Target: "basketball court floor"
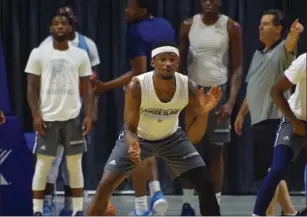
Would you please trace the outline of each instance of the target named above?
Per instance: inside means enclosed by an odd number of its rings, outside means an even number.
[[[222,215],[229,216],[251,216],[256,196],[222,196],[221,209]],[[115,207],[116,207],[117,213],[116,215],[123,216],[127,216],[133,210],[134,206],[134,197],[129,195],[123,195],[121,196],[113,196],[111,200]],[[181,207],[182,203],[181,202],[181,196],[166,196],[169,203],[169,208],[167,214],[169,216],[176,216],[180,215]],[[292,196],[291,198],[293,202],[296,209],[300,209],[306,207],[305,196]],[[57,208],[59,213],[62,206],[64,199],[61,195],[57,200]],[[198,208],[198,199],[195,195],[192,203],[194,207],[197,207],[196,211],[198,216],[200,214]],[[278,206],[276,215],[280,215],[280,209]],[[87,205],[91,198],[90,196],[89,198],[85,199]]]

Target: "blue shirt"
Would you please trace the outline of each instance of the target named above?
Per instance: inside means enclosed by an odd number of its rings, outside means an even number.
[[[152,17],[154,18],[144,20],[140,22],[134,24],[130,24],[127,31],[127,60],[128,62],[136,57],[145,56],[147,57],[147,71],[152,70],[151,63],[151,52],[154,45],[160,42],[171,42],[175,43],[175,31],[170,22],[163,18],[157,17]]]

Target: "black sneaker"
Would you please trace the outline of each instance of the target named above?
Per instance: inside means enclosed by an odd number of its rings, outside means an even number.
[[[82,211],[78,211],[75,215],[76,216],[84,216],[83,212]]]
[[[301,209],[300,212],[299,210],[295,216],[306,216],[307,214],[307,208],[303,208],[305,209]],[[281,211],[281,216],[293,216],[291,215],[286,215],[282,212]]]
[[[43,216],[42,212],[36,212],[35,211],[34,216]]]
[[[307,214],[307,208],[304,208],[299,211],[298,212],[296,215],[297,216],[306,216]]]
[[[189,203],[184,203],[182,207],[182,210],[180,216],[196,216],[195,213],[194,209],[193,209]]]

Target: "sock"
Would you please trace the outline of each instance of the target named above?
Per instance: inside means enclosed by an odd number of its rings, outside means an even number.
[[[72,210],[72,197],[65,197],[64,206],[64,208],[68,210]]]
[[[33,199],[33,213],[36,214],[34,213],[38,212],[42,213],[43,211],[43,206],[44,200],[42,199]]]
[[[142,215],[146,212],[148,211],[147,202],[147,196],[142,196],[144,197],[139,197],[135,198],[135,209],[136,215]]]
[[[160,182],[158,181],[153,181],[149,183],[150,194],[152,198],[153,196],[156,192],[161,191]]]
[[[194,194],[194,189],[183,189],[183,201],[184,199],[183,203],[187,203],[191,205]]]
[[[221,192],[220,192],[215,194],[216,196],[217,201],[220,206],[221,196]]]
[[[79,211],[83,211],[83,197],[72,197],[72,204],[73,216],[76,215],[77,212]]]
[[[275,193],[276,189],[284,174],[293,157],[293,152],[291,148],[287,146],[283,145],[277,145],[274,149],[274,154],[272,163],[271,168],[268,174],[265,178],[261,185],[260,189],[259,189],[253,213],[256,215],[260,216],[264,216],[266,215],[266,211]]]

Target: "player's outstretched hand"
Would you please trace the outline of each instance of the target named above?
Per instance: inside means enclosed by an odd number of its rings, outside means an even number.
[[[214,85],[211,88],[207,93],[204,93],[204,88],[201,88],[199,94],[200,105],[204,113],[205,112],[209,112],[216,107],[222,96],[222,91],[220,87]]]
[[[137,140],[136,140],[130,144],[128,151],[130,158],[133,163],[138,164],[141,160],[140,156],[141,150],[139,144]]]

